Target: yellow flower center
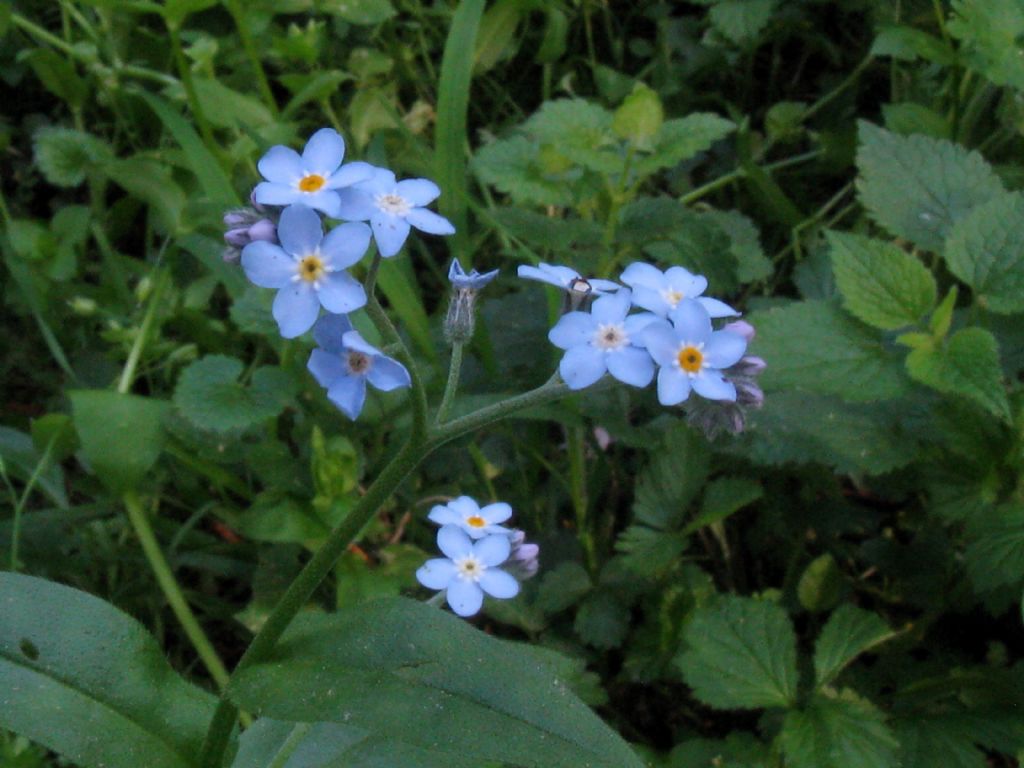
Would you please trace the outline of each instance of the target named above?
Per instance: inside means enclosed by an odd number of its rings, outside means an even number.
[[[318,282],[324,275],[326,270],[322,259],[316,255],[308,255],[301,260],[299,264],[298,274],[302,280],[312,283]]]
[[[686,296],[681,292],[674,289],[666,289],[661,292],[663,299],[673,308]]]
[[[679,366],[685,371],[692,374],[700,371],[703,364],[703,352],[697,347],[689,345],[680,349],[677,356]]]
[[[474,515],[467,518],[466,523],[470,526],[476,528],[483,528],[486,524],[486,520],[478,515]]]
[[[314,173],[306,175],[299,181],[298,186],[301,191],[309,193],[318,191],[325,185],[326,180],[323,176]]]

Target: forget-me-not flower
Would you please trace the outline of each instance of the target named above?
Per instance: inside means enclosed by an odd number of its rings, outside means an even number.
[[[567,351],[559,364],[559,373],[564,382],[573,390],[584,388],[598,381],[607,370],[619,381],[642,388],[650,383],[654,374],[654,364],[649,353],[643,348],[640,333],[649,324],[658,319],[649,314],[627,316],[631,306],[631,295],[629,289],[621,289],[615,293],[599,297],[593,304],[590,312],[574,311],[563,315],[549,333],[550,342]]]
[[[454,525],[465,531],[472,539],[478,539],[491,534],[509,534],[511,530],[499,524],[508,520],[512,515],[512,508],[505,502],[492,503],[481,508],[475,500],[467,496],[460,496],[443,505],[434,506],[428,516],[431,521],[439,525]]]
[[[536,267],[529,265],[520,265],[517,270],[517,274],[520,278],[542,282],[555,286],[571,294],[580,294],[584,297],[591,293],[602,294],[611,293],[619,290],[622,286],[612,281],[595,278],[583,278],[580,273],[570,267],[558,265],[550,265],[542,262]]]
[[[692,390],[710,400],[736,401],[736,387],[721,372],[738,362],[745,353],[747,343],[743,336],[729,331],[713,331],[708,309],[691,298],[679,302],[669,315],[670,323],[659,320],[650,323],[641,333],[647,350],[660,367],[657,386],[659,402],[664,405],[675,405],[686,400]]]
[[[425,206],[440,196],[440,190],[436,184],[426,179],[409,179],[398,182],[393,172],[382,168],[374,168],[371,177],[340,192],[339,217],[351,221],[369,221],[381,257],[391,257],[398,253],[408,236],[411,227],[435,235],[451,235],[456,230],[447,219],[429,210]]]
[[[330,312],[343,313],[352,311],[365,305],[367,299],[364,287],[344,270],[361,259],[369,244],[370,232],[364,223],[347,223],[337,226],[324,236],[319,215],[313,210],[303,205],[293,205],[283,210],[277,229],[279,244],[263,241],[253,241],[243,249],[241,257],[242,266],[249,280],[261,287],[279,289],[271,310],[283,337],[293,338],[307,331],[315,323],[321,305]]]
[[[504,534],[489,535],[474,542],[466,532],[454,525],[445,525],[438,532],[437,541],[439,548],[446,557],[430,559],[416,571],[416,576],[419,582],[430,589],[445,590],[447,603],[457,615],[464,617],[472,616],[480,610],[485,592],[492,597],[506,599],[514,597],[519,591],[519,583],[507,572],[497,567],[508,560],[511,549],[510,538]]]
[[[628,266],[621,275],[621,280],[633,289],[633,301],[637,306],[650,311],[661,317],[666,317],[683,299],[694,299],[704,306],[712,318],[735,316],[741,314],[725,303],[713,298],[702,296],[707,287],[707,281],[705,277],[693,274],[679,266],[670,267],[664,272],[649,264],[637,262]]]
[[[452,261],[448,274],[448,278],[455,290],[464,290],[479,291],[498,276],[500,270],[496,269],[485,273],[480,273],[474,268],[469,273],[465,272],[457,258]]]
[[[301,155],[291,148],[280,145],[273,146],[258,162],[258,169],[266,180],[257,185],[252,195],[254,202],[267,205],[283,206],[301,203],[337,219],[339,203],[338,190],[370,178],[374,167],[361,161],[342,165],[345,151],[344,139],[332,128],[323,128],[314,133],[307,143]]]
[[[410,375],[403,365],[366,342],[344,315],[325,315],[315,324],[314,337],[320,348],[313,350],[306,366],[319,384],[327,390],[327,397],[350,419],[356,419],[362,410],[365,400],[367,381],[379,390],[386,391],[410,386]]]

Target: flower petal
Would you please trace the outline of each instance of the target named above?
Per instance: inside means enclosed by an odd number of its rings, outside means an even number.
[[[504,502],[497,502],[485,506],[480,509],[480,516],[484,518],[488,523],[495,524],[504,522],[512,516],[513,512],[511,506]]]
[[[622,289],[614,293],[604,295],[594,301],[591,311],[591,315],[597,323],[605,325],[622,323],[632,305],[630,289]]]
[[[489,568],[481,576],[478,583],[482,590],[493,597],[501,599],[508,599],[516,596],[520,590],[520,586],[516,579],[506,572],[500,569]]]
[[[659,290],[664,286],[664,274],[654,266],[643,262],[635,262],[627,267],[622,273],[620,278],[623,283],[635,289],[640,286],[643,286]]]
[[[448,502],[448,507],[460,515],[460,519],[464,519],[476,515],[480,514],[480,508],[476,501],[468,496],[460,496]]]
[[[694,274],[682,267],[676,266],[667,269],[665,273],[665,286],[682,293],[684,298],[694,299],[702,294],[707,287],[707,279],[703,276]]]
[[[439,235],[449,235],[455,232],[454,226],[445,218],[425,208],[413,208],[406,214],[405,218],[407,222],[419,230],[430,234]]]
[[[348,313],[365,306],[367,299],[364,286],[344,271],[328,273],[319,283],[319,299],[324,308],[333,313]]]
[[[462,521],[462,516],[446,505],[435,505],[428,515],[428,519],[438,525],[459,525]]]
[[[676,358],[680,345],[679,339],[675,331],[665,322],[652,322],[644,328],[640,335],[642,341],[648,352],[659,365],[665,367],[670,367],[676,363]]]
[[[252,196],[254,201],[263,205],[284,206],[300,201],[305,195],[292,186],[274,182],[261,182],[255,188]]]
[[[562,274],[553,271],[553,269],[565,270],[569,268],[562,267],[554,268],[549,267],[543,263],[540,268],[529,265],[520,265],[517,269],[517,274],[519,278],[537,281],[553,285],[563,289],[568,285],[568,281],[576,278],[576,273],[570,270],[571,274],[568,279],[563,279]]]
[[[378,209],[375,205],[371,194],[364,190],[353,188],[338,189],[339,206],[337,212],[337,217],[349,221],[368,221]]]
[[[723,302],[713,298],[700,296],[696,300],[702,304],[712,318],[721,318],[726,317],[739,316],[741,313]]]
[[[368,180],[372,178],[375,170],[373,166],[364,162],[358,161],[343,165],[328,178],[325,188],[333,190],[340,190]]]
[[[692,388],[701,396],[711,400],[728,401],[735,401],[737,393],[734,384],[726,379],[720,372],[712,370],[703,370],[692,379]]]
[[[397,185],[394,173],[388,169],[379,167],[371,166],[372,170],[372,174],[370,178],[358,184],[358,188],[371,193],[371,198],[377,194],[390,194],[395,192]]]
[[[638,286],[632,290],[632,301],[638,307],[649,311],[660,317],[666,317],[669,313],[672,307],[662,294],[661,289],[657,289],[646,286]]]
[[[325,188],[312,193],[298,192],[298,202],[320,211],[330,218],[338,218],[338,210],[339,206],[338,193],[334,190]]]
[[[304,170],[308,173],[317,173],[326,178],[335,172],[341,164],[345,151],[345,144],[343,139],[337,131],[331,128],[322,128],[314,133],[306,144],[301,157]]]
[[[589,278],[587,281],[595,293],[602,294],[613,293],[621,290],[622,286],[613,281],[595,278]]]
[[[711,334],[711,319],[706,309],[697,301],[690,299],[683,299],[672,312],[670,316],[675,327],[677,335],[681,341],[697,344],[705,342]]]
[[[728,368],[740,360],[746,350],[747,343],[743,337],[727,331],[719,331],[712,333],[703,350],[706,365],[711,368],[718,369]]]
[[[323,230],[319,215],[311,208],[303,204],[298,204],[287,207],[282,213],[278,227],[278,236],[284,250],[300,259],[315,252],[323,237]]]
[[[689,377],[679,369],[672,367],[662,367],[659,372],[657,384],[658,398],[660,403],[667,406],[679,404],[687,399],[690,393],[691,386]]]
[[[332,354],[318,348],[313,350],[307,363],[307,368],[321,387],[330,388],[337,379],[347,375],[346,365],[337,354]]]
[[[391,358],[383,355],[379,355],[374,358],[367,377],[371,384],[380,391],[391,391],[398,388],[411,386],[410,374],[402,364]]]
[[[278,324],[281,335],[285,338],[294,338],[301,335],[310,329],[315,322],[319,313],[320,305],[317,295],[309,283],[300,281],[287,285],[279,290],[272,305],[272,313]]]
[[[606,362],[610,374],[623,383],[638,387],[644,387],[651,383],[654,376],[654,362],[649,353],[645,350],[634,347],[626,347],[608,354]]]
[[[371,235],[370,229],[366,224],[359,222],[347,222],[335,227],[325,236],[320,244],[320,252],[326,263],[334,269],[342,269],[350,267],[359,261],[365,254],[369,246]]]
[[[352,330],[352,326],[347,316],[343,314],[327,314],[319,318],[314,327],[313,335],[317,344],[327,352],[340,355],[344,347],[343,339],[344,334]]]
[[[560,376],[570,389],[575,390],[581,389],[591,385],[600,379],[606,371],[605,352],[590,346],[581,346],[572,347],[567,351],[560,362],[559,369]]]
[[[473,553],[473,545],[468,535],[456,525],[445,525],[438,531],[437,540],[438,547],[445,556],[454,560],[468,556]]]
[[[474,582],[456,579],[448,586],[446,598],[448,604],[456,614],[462,617],[469,617],[479,612],[483,601],[483,590]]]
[[[303,165],[299,154],[291,148],[281,145],[277,145],[270,148],[259,161],[257,167],[262,176],[269,181],[290,186],[303,175]]]
[[[398,253],[408,236],[410,227],[406,219],[377,210],[371,218],[374,238],[381,256],[386,258],[393,256]]]
[[[596,322],[589,313],[574,311],[563,315],[549,332],[548,337],[552,344],[562,349],[567,349],[589,343],[597,328]]]
[[[628,316],[624,322],[624,328],[632,344],[638,347],[644,347],[645,343],[642,335],[646,328],[653,323],[659,323],[670,329],[671,327],[665,320],[652,313],[644,312]]]
[[[433,182],[427,179],[418,178],[404,180],[397,183],[397,193],[408,201],[415,207],[424,207],[441,195],[441,189]]]
[[[451,560],[440,558],[435,558],[427,561],[416,571],[416,578],[425,587],[437,590],[446,589],[451,582],[456,578],[456,569]]]
[[[361,412],[365,402],[366,386],[364,377],[356,375],[347,375],[337,380],[328,390],[327,397],[333,403],[350,419],[355,420]]]
[[[499,565],[507,560],[510,554],[511,546],[508,535],[491,535],[477,541],[473,546],[473,553],[484,565],[491,567]]]
[[[343,336],[343,344],[345,348],[361,352],[372,357],[380,355],[380,350],[366,342],[358,331],[350,331]]]
[[[241,258],[241,263],[247,277],[255,285],[266,288],[281,288],[289,284],[296,273],[296,261],[279,246],[265,241],[255,241],[245,246],[242,251]]]

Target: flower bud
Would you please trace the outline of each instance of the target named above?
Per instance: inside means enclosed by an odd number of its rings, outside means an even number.
[[[509,535],[511,550],[509,557],[505,564],[504,568],[519,581],[524,581],[535,576],[539,569],[539,544],[525,542],[525,532],[515,529]]]
[[[451,298],[444,326],[445,337],[450,344],[463,344],[471,340],[475,327],[475,304],[477,293],[497,276],[498,270],[482,274],[473,269],[467,274],[455,258],[450,267],[448,277],[452,285]]]
[[[765,369],[767,364],[762,358],[755,356],[745,356],[729,369],[730,373],[734,373],[743,376],[757,376]]]
[[[756,329],[750,323],[740,320],[728,323],[722,327],[722,330],[730,332],[740,336],[746,340],[748,344],[753,341],[756,335]]]

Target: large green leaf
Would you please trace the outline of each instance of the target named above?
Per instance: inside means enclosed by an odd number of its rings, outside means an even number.
[[[882,618],[874,614],[851,605],[847,604],[838,608],[833,612],[820,635],[815,648],[814,663],[817,686],[823,686],[830,682],[850,663],[860,654],[891,638],[894,634]]]
[[[576,698],[552,670],[550,657],[531,648],[493,639],[445,612],[404,598],[369,601],[335,614],[300,617],[267,659],[239,673],[230,688],[230,696],[243,708],[277,719],[305,722],[333,722],[367,730],[373,738],[394,740],[455,760],[511,763],[529,768],[638,767],[642,764],[625,743]]]
[[[1024,89],[1024,64],[1019,53],[1021,37],[1024,33],[1024,5],[1018,0],[953,0],[952,5],[954,15],[948,25],[949,32],[961,41],[960,53],[970,67],[979,71],[995,83]]]
[[[899,764],[896,753],[898,743],[885,723],[883,715],[870,703],[847,689],[837,696],[817,695],[806,709],[792,711],[787,714],[779,740],[789,768],[896,768]]]
[[[860,173],[858,188],[862,202],[876,221],[894,235],[905,238],[930,251],[939,252],[953,225],[976,207],[1004,193],[1003,184],[978,152],[969,151],[954,143],[919,135],[901,136],[861,121],[857,165]]]
[[[833,232],[828,233],[834,275],[846,309],[865,323],[884,330],[892,330],[915,324],[935,306],[937,290],[933,276],[918,259],[890,243],[850,233]]]
[[[945,257],[951,271],[973,289],[977,303],[993,312],[1006,314],[1024,311],[1024,195],[1016,193],[1000,196],[976,209],[954,227],[946,244]]]
[[[10,573],[0,573],[0,726],[37,741],[85,768],[189,768],[197,755],[214,708],[214,698],[183,681],[168,664],[160,647],[141,625],[112,606],[88,594],[41,579]]]
[[[991,590],[1008,585],[1020,585],[1024,580],[1024,505],[1018,504],[999,508],[986,520],[981,533],[968,547],[965,553],[966,568],[976,588],[981,591]]]
[[[695,113],[685,117],[664,122],[653,138],[652,153],[639,158],[635,164],[636,171],[641,175],[648,175],[660,169],[674,166],[707,150],[715,143],[735,130],[735,123],[712,113]]]
[[[677,659],[686,681],[694,690],[696,696],[712,706],[724,709],[770,707],[788,707],[795,704],[797,693],[796,636],[785,610],[776,604],[759,599],[729,595],[696,612],[684,632],[685,650]]]

